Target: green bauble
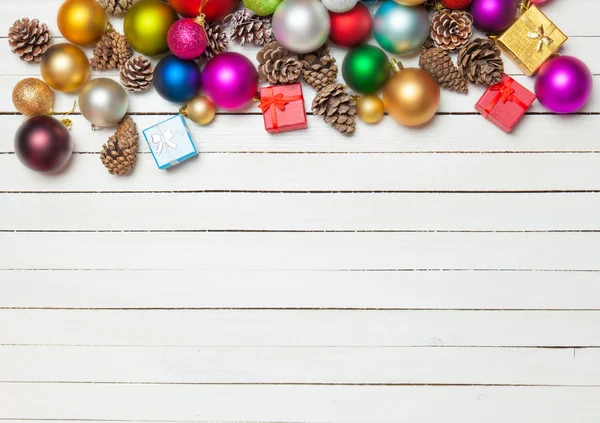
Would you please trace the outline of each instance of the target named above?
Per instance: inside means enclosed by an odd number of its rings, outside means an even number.
[[[172,24],[178,20],[178,14],[167,4],[160,0],[142,0],[129,9],[124,21],[124,33],[127,41],[133,49],[147,56],[155,56],[163,54],[169,51],[167,40],[167,34]]]
[[[273,14],[279,5],[283,0],[243,0],[244,5],[245,7],[259,16],[268,16]]]
[[[383,88],[389,78],[390,66],[387,56],[380,48],[370,45],[362,45],[348,52],[343,62],[342,71],[344,79],[347,85],[355,91],[361,94],[368,95],[375,93]]]

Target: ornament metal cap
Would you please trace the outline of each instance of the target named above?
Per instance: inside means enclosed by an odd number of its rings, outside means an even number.
[[[404,68],[403,64],[396,59],[395,58],[391,58],[393,59],[390,59],[390,66],[392,73],[396,73],[401,71],[405,69]]]

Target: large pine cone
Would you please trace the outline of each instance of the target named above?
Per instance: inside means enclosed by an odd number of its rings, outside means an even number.
[[[326,123],[330,124],[341,133],[345,135],[350,135],[354,133],[356,125],[356,99],[346,91],[348,87],[343,84],[331,84],[318,92],[312,103],[312,111],[317,116],[323,116]]]
[[[49,30],[47,25],[41,23],[36,19],[31,20],[27,18],[23,18],[15,21],[9,30],[8,35],[8,40],[11,51],[19,56],[21,60],[29,62],[39,62],[42,56],[52,43],[52,35]]]
[[[121,16],[125,14],[131,7],[141,0],[99,0],[100,5],[105,9],[107,13],[116,16]]]
[[[119,68],[124,65],[127,60],[133,55],[133,51],[127,42],[125,36],[112,29],[104,34],[98,42],[93,52],[93,57],[90,62],[91,69],[101,71],[115,69]]]
[[[457,60],[459,71],[469,82],[490,86],[498,84],[501,80],[504,71],[504,67],[500,50],[492,39],[480,38],[472,41],[460,49]]]
[[[136,124],[127,114],[119,124],[116,133],[110,137],[107,143],[103,145],[100,155],[101,161],[111,174],[120,176],[127,175],[131,172],[135,164],[137,157],[139,136]]]
[[[250,45],[263,46],[275,40],[272,31],[271,19],[260,17],[248,9],[242,9],[226,17],[224,23],[230,26],[230,40],[243,46]]]
[[[146,90],[151,86],[153,79],[153,68],[150,60],[141,56],[133,56],[121,67],[120,74],[120,79],[121,83],[125,89],[131,92],[141,92]]]
[[[209,22],[205,22],[205,28],[206,32],[208,41],[208,45],[206,49],[202,55],[202,58],[208,60],[225,51],[226,51],[229,45],[229,40],[222,26],[215,23]]]
[[[455,10],[451,11],[447,10],[441,10],[432,17],[431,36],[437,46],[445,50],[453,51],[462,46],[468,43],[473,31],[472,24],[472,19],[469,13]]]
[[[318,92],[325,87],[331,84],[336,80],[338,73],[338,69],[336,65],[336,59],[330,56],[328,47],[326,45],[314,52],[306,54],[300,57],[302,64],[302,75],[304,80]]]
[[[297,82],[300,77],[302,66],[297,54],[291,53],[275,41],[264,46],[257,54],[257,59],[259,63],[258,72],[260,79],[266,81],[271,84],[288,84]]]
[[[436,47],[423,51],[419,61],[420,68],[431,74],[438,82],[444,88],[464,94],[468,93],[468,86],[467,81],[462,75],[454,64],[448,51]]]

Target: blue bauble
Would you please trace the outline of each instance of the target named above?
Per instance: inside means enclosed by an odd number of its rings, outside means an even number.
[[[424,8],[415,6],[403,6],[391,0],[388,0],[378,9],[374,17],[374,36],[382,48],[392,53],[400,55],[408,55],[419,52],[430,33],[430,23],[427,12]]]
[[[178,103],[183,103],[192,99],[199,91],[201,87],[201,71],[196,62],[191,60],[184,60],[172,55],[162,59],[155,68],[154,75],[154,84],[158,93],[168,101]]]

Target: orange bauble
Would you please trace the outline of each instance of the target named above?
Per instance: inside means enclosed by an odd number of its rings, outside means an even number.
[[[96,0],[66,0],[60,8],[58,14],[57,21],[60,32],[67,40],[74,44],[85,46],[94,44],[100,39],[107,29],[108,23],[108,19],[104,10]]]

